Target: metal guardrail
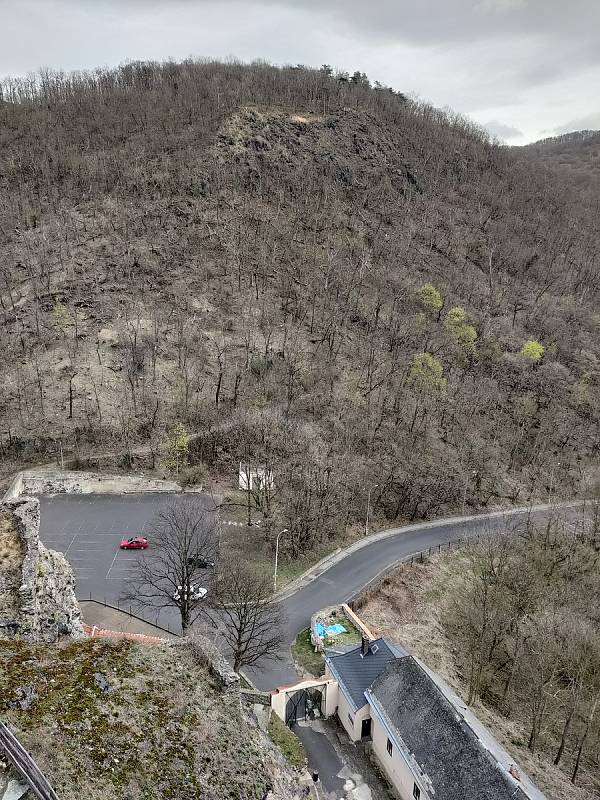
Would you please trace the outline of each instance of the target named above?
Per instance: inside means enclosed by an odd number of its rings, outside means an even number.
[[[0,746],[14,766],[20,773],[32,791],[39,800],[59,800],[56,793],[31,756],[19,742],[4,722],[0,721]]]
[[[100,598],[93,596],[90,591],[89,597],[86,596],[77,598],[79,602],[92,602],[105,607],[122,613],[134,619],[177,637],[182,635],[175,630],[172,630],[169,625],[165,627],[158,624],[158,615],[155,616],[155,623],[150,619],[142,617],[133,613],[130,604],[125,607],[121,606],[117,600],[117,606],[106,601],[106,597]]]
[[[391,563],[364,585],[361,589],[357,591],[347,600],[347,604],[354,613],[364,606],[367,598],[372,592],[380,587],[389,577],[391,572],[400,567],[411,567],[417,563],[423,563],[426,557],[430,557],[436,553],[440,553],[445,549],[450,550],[454,547],[456,549],[460,547],[465,541],[464,537],[460,537],[455,539],[429,547],[423,550],[404,556],[397,561]],[[475,540],[479,542],[480,534],[476,534]]]

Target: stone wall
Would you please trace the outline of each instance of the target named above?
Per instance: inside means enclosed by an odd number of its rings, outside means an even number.
[[[32,496],[47,494],[74,493],[74,494],[107,493],[177,492],[181,491],[180,485],[174,482],[155,479],[149,479],[137,476],[106,475],[91,472],[36,470],[29,470],[22,473],[20,489],[21,494]]]
[[[20,638],[30,642],[53,642],[64,636],[81,639],[84,635],[79,608],[74,592],[75,580],[71,567],[63,555],[46,548],[39,540],[39,503],[37,499],[23,497],[0,505],[0,517],[2,525],[2,556],[8,555],[11,564],[11,569],[3,569],[0,578],[0,638]]]
[[[240,676],[235,672],[215,645],[207,638],[199,634],[193,635],[171,643],[173,647],[183,647],[189,649],[197,662],[208,669],[211,674],[216,680],[222,692],[228,694],[240,696]]]
[[[267,692],[263,692],[253,689],[240,689],[241,701],[249,705],[262,705],[271,708],[271,694]]]

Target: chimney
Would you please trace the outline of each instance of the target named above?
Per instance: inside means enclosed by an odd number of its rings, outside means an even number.
[[[368,637],[367,637],[363,635],[362,637],[361,644],[361,656],[364,657],[369,653],[369,647],[370,643]]]

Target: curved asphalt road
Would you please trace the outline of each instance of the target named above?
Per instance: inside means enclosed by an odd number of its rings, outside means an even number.
[[[309,626],[312,614],[324,607],[348,601],[400,561],[417,553],[464,538],[496,532],[507,533],[515,531],[526,522],[529,515],[539,523],[552,512],[546,505],[533,510],[523,509],[472,518],[459,518],[420,524],[391,530],[372,538],[364,547],[348,554],[308,583],[283,600],[287,621],[287,643],[281,652],[278,660],[263,661],[256,667],[243,670],[259,689],[268,690],[294,682],[299,678],[291,660],[290,646],[298,632]],[[573,513],[567,510],[560,513]]]
[[[371,537],[341,553],[333,563],[318,566],[297,585],[284,590],[282,602],[286,618],[286,643],[277,660],[264,660],[245,672],[257,687],[265,690],[295,682],[298,676],[291,659],[290,647],[298,632],[309,626],[311,615],[322,608],[350,600],[379,576],[410,555],[465,538],[496,531],[510,532],[522,525],[530,514],[539,522],[550,514],[549,506],[540,506],[533,509],[519,509],[487,515],[440,520],[389,530]],[[90,596],[116,604],[133,571],[134,561],[141,554],[119,551],[118,544],[121,537],[146,530],[157,510],[170,499],[168,495],[62,495],[40,497],[41,513],[40,536],[45,544],[66,554],[76,573],[79,600]],[[178,627],[176,609],[164,609],[156,620],[175,631]],[[195,501],[206,508],[213,501],[200,495],[194,495]],[[575,504],[565,504],[564,512],[577,514]],[[155,621],[150,612],[148,621]]]

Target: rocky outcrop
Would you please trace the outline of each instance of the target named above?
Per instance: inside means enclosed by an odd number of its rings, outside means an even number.
[[[39,540],[39,503],[37,499],[25,497],[0,505],[0,638],[17,638],[32,642],[53,642],[64,636],[78,639],[84,636],[79,607],[74,593],[75,581],[71,567],[63,555],[46,548]]]
[[[0,800],[33,800],[33,796],[28,787],[13,767],[3,767],[3,761],[0,765]]]

